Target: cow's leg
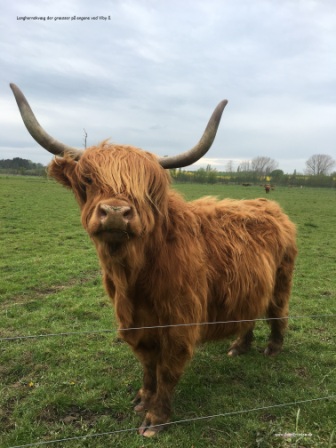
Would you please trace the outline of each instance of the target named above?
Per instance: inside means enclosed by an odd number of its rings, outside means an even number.
[[[248,325],[244,326],[244,327],[239,336],[233,343],[230,348],[228,352],[228,356],[237,356],[246,353],[251,347],[252,342],[254,339],[253,328],[254,330],[254,323],[249,323]]]
[[[134,411],[141,414],[149,409],[151,400],[153,396],[156,392],[157,386],[157,379],[156,377],[157,373],[158,349],[153,348],[145,346],[146,345],[139,344],[137,348],[133,350],[141,362],[143,369],[143,386],[138,392],[133,402],[135,404]]]
[[[294,266],[294,257],[286,256],[283,261],[277,272],[276,282],[274,290],[273,299],[267,311],[266,317],[270,319],[268,322],[271,328],[271,331],[268,344],[264,352],[265,355],[270,356],[278,354],[282,348],[285,332],[288,325],[288,306],[292,283],[292,278]]]
[[[288,325],[288,307],[285,307],[280,310],[275,306],[271,305],[268,310],[267,316],[270,320],[268,321],[271,327],[271,331],[268,344],[264,352],[264,354],[268,356],[272,356],[276,355],[281,351],[283,344],[284,336],[286,329]]]
[[[157,366],[156,377],[157,381],[156,388],[156,393],[151,397],[149,409],[139,430],[139,434],[148,437],[152,437],[165,428],[164,424],[169,422],[171,414],[171,401],[174,390],[184,370],[186,364],[192,355],[192,347],[182,346],[171,341],[171,343],[166,345],[167,349],[162,351],[160,359]]]

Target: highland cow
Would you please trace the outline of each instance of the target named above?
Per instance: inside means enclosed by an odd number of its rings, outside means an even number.
[[[143,367],[143,384],[135,398],[135,411],[144,416],[139,433],[150,438],[160,431],[170,419],[173,392],[197,345],[202,342],[237,335],[228,352],[229,356],[239,355],[249,350],[253,339],[254,319],[267,318],[271,331],[265,355],[274,355],[281,351],[286,325],[296,250],[296,228],[276,203],[265,199],[245,200],[217,200],[210,196],[187,203],[171,186],[168,169],[190,165],[205,154],[214,140],[226,101],[221,102],[215,110],[199,143],[192,149],[177,156],[162,158],[133,147],[112,144],[106,141],[83,151],[65,145],[53,139],[41,128],[22,93],[15,85],[11,85],[26,127],[36,141],[56,156],[49,166],[49,175],[72,190],[80,207],[82,223],[96,247],[102,269],[105,288],[113,303],[120,328],[120,335],[131,347]]]

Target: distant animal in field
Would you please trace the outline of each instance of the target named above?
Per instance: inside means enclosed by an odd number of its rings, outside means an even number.
[[[265,185],[264,186],[265,191],[267,194],[270,193],[271,189],[271,185],[267,184]]]
[[[295,259],[297,254],[295,227],[277,203],[263,199],[246,200],[216,199],[208,196],[189,203],[170,186],[170,177],[168,169],[188,166],[203,156],[211,146],[227,101],[223,101],[216,107],[198,144],[190,150],[176,156],[160,157],[132,146],[112,144],[106,141],[85,150],[79,150],[56,141],[41,128],[21,91],[15,85],[11,85],[25,125],[35,140],[44,148],[56,156],[49,166],[49,175],[73,192],[81,210],[82,224],[95,245],[102,269],[105,288],[113,303],[120,328],[120,336],[128,343],[143,367],[143,384],[135,397],[134,410],[144,417],[138,432],[147,438],[157,434],[171,418],[173,392],[198,343],[237,336],[229,349],[228,356],[244,354],[251,347],[255,319],[267,317],[271,329],[264,355],[275,355],[281,350],[287,324],[288,308]]]

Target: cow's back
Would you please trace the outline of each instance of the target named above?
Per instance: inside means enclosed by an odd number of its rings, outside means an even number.
[[[295,234],[295,227],[277,203],[265,199],[245,200],[237,201],[228,199],[220,201],[210,197],[206,197],[195,201],[191,203],[194,213],[199,216],[201,223],[201,231],[207,262],[208,294],[208,321],[229,321],[254,319],[264,315],[272,297],[276,279],[276,273],[284,258],[289,257],[295,258],[296,253]],[[238,324],[210,325],[204,333],[204,339],[221,338],[232,333],[236,333]]]

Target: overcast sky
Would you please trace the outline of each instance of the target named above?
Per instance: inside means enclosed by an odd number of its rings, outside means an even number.
[[[198,141],[213,110],[220,100],[227,98],[229,103],[224,112],[216,140],[207,155],[195,167],[210,165],[220,170],[232,159],[236,168],[239,162],[259,156],[274,158],[285,173],[304,172],[306,160],[313,154],[324,153],[336,158],[336,4],[334,0],[183,0],[57,0],[16,0],[2,4],[0,22],[1,105],[0,112],[0,159],[20,157],[47,164],[53,157],[36,144],[25,129],[9,86],[10,81],[16,83],[25,94],[40,123],[51,135],[69,145],[83,148],[85,128],[90,146],[108,138],[117,143],[130,144],[160,155],[172,155],[190,148]],[[43,17],[47,20],[29,20],[24,17]],[[70,20],[55,20],[56,17],[70,17]],[[79,20],[87,16],[91,20]]]

